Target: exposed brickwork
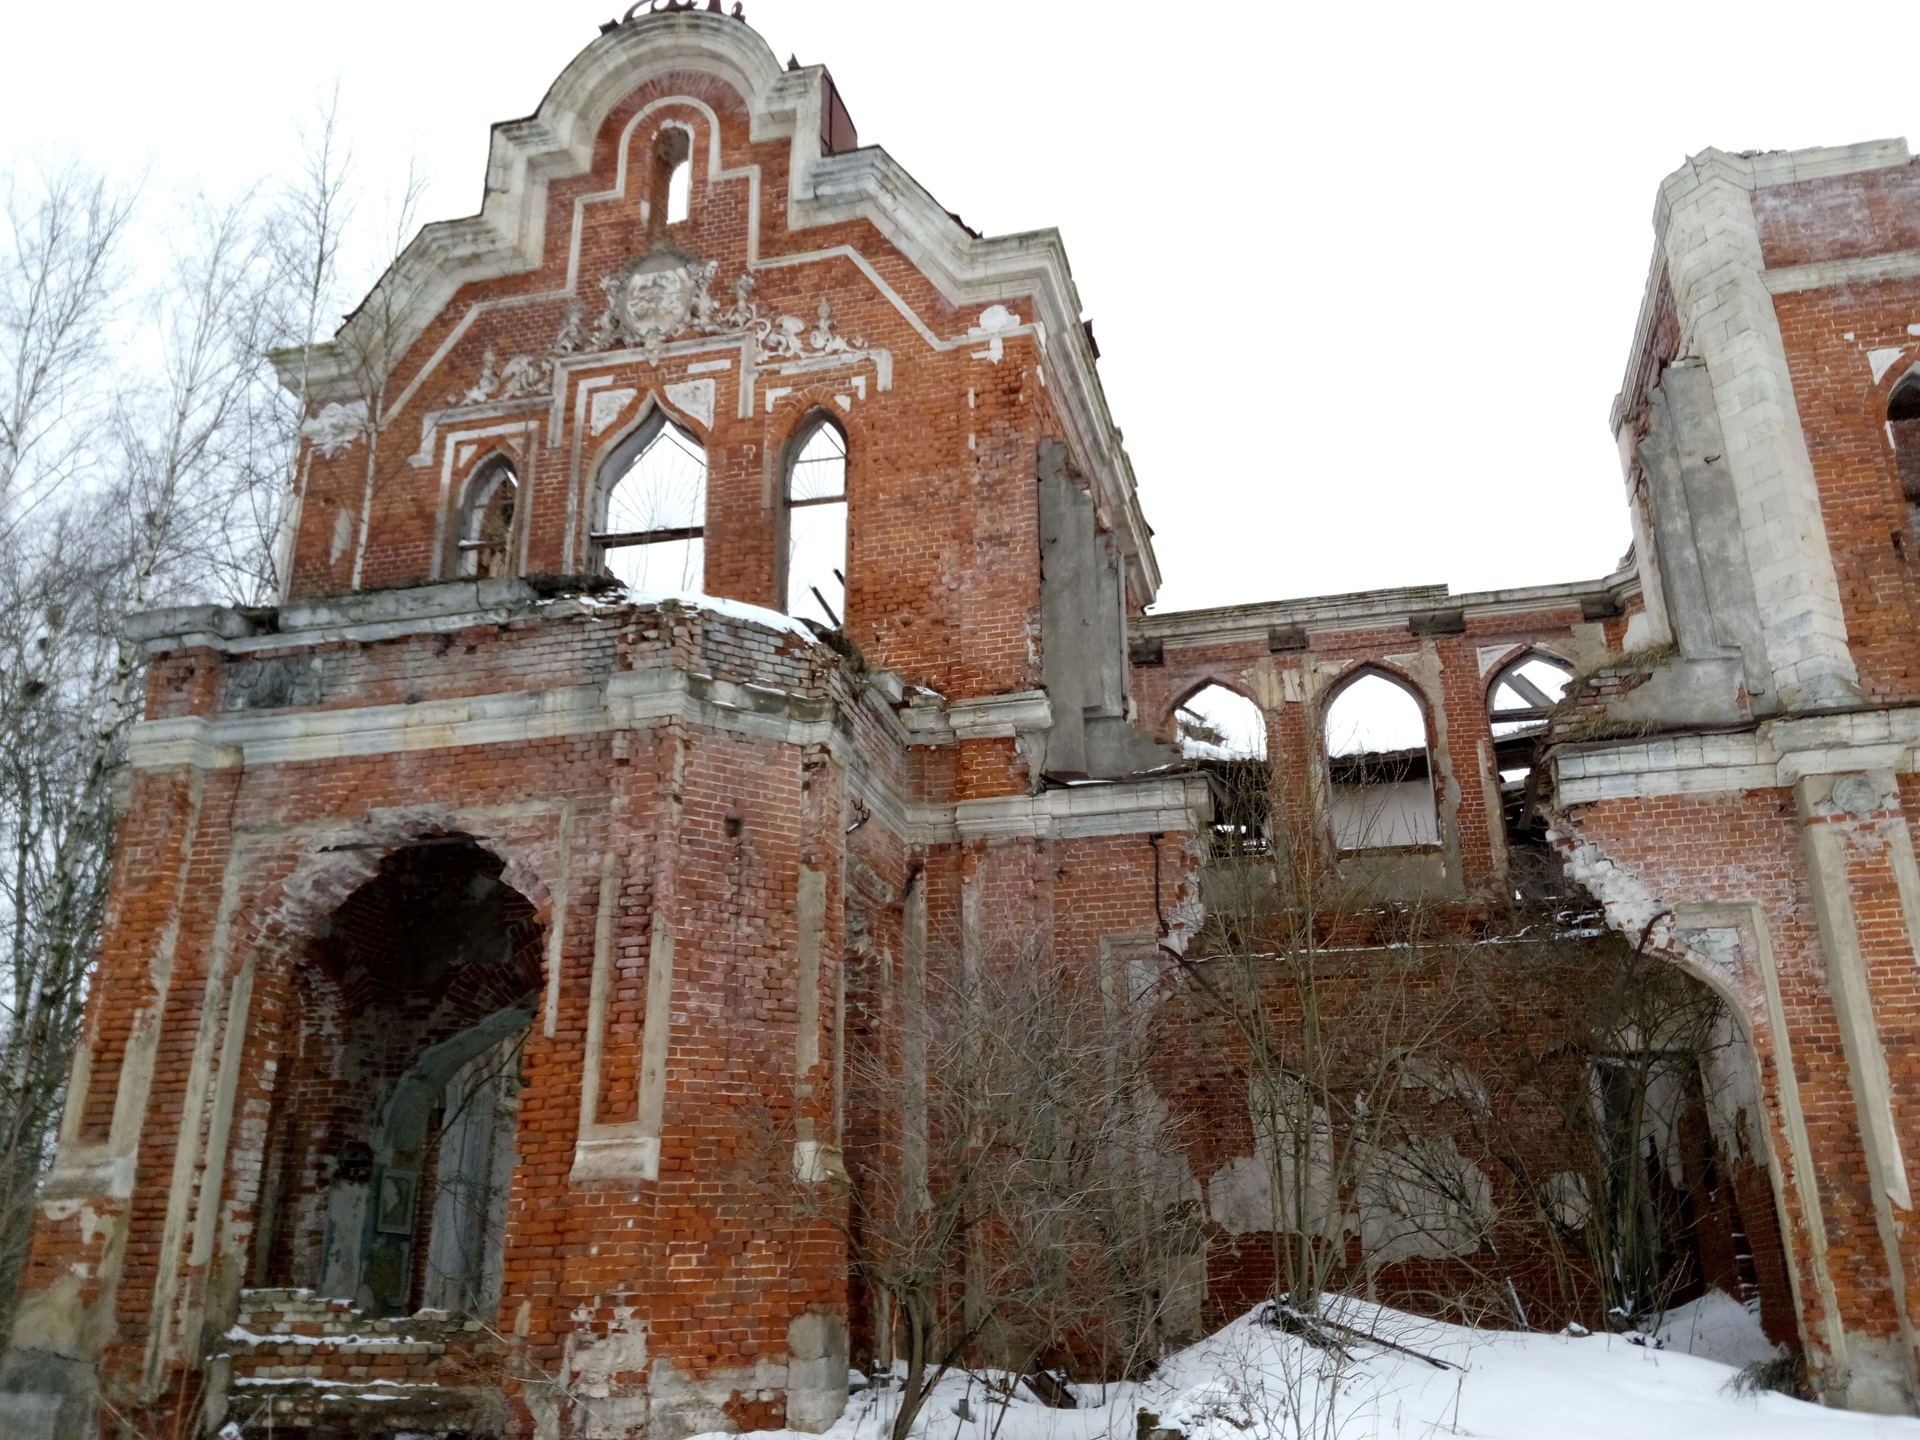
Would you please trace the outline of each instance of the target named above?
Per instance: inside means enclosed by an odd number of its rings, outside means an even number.
[[[613,27],[555,87],[579,111],[501,127],[487,218],[434,229],[336,345],[304,455],[290,594],[273,614],[179,612],[157,629],[82,1049],[28,1270],[17,1347],[86,1375],[105,1402],[159,1430],[192,1407],[314,1434],[647,1435],[822,1422],[840,1353],[799,1354],[822,1325],[865,1361],[885,1347],[848,1260],[849,1201],[831,1181],[896,1162],[900,1117],[847,1087],[849,1057],[900,1066],[910,966],[1013,946],[1061,957],[1091,987],[1129,966],[1163,977],[1158,1093],[1180,1116],[1214,1318],[1265,1292],[1270,1237],[1224,1224],[1216,1180],[1255,1151],[1242,1052],[1184,984],[1209,882],[1202,782],[1113,716],[1170,740],[1175,705],[1217,681],[1264,712],[1275,814],[1334,859],[1323,707],[1344,681],[1369,668],[1407,685],[1424,709],[1440,838],[1401,868],[1463,938],[1495,937],[1551,811],[1561,852],[1627,938],[1715,985],[1752,1033],[1766,1143],[1730,1140],[1690,1111],[1678,1185],[1695,1205],[1693,1282],[1758,1287],[1769,1333],[1805,1343],[1831,1400],[1900,1407],[1898,1383],[1850,1393],[1841,1370],[1911,1342],[1916,1270],[1860,1085],[1862,1035],[1886,1051],[1892,1135],[1912,1137],[1920,1114],[1907,774],[1867,812],[1830,800],[1831,774],[1912,768],[1896,711],[1825,716],[1855,738],[1763,733],[1767,720],[1612,719],[1665,682],[1654,602],[1654,556],[1603,582],[1464,598],[1429,589],[1299,602],[1299,614],[1150,616],[1153,564],[1054,237],[968,238],[872,150],[813,158],[824,73],[784,70],[744,25],[700,11]],[[1778,294],[1774,301],[1860,686],[1872,705],[1917,699],[1914,540],[1882,419],[1920,318],[1918,282],[1898,276]],[[1490,1244],[1372,1266],[1376,1292],[1440,1311],[1523,1298],[1536,1321],[1591,1313],[1593,1261],[1527,1213],[1528,1184],[1577,1165],[1559,1104],[1585,1095],[1579,959],[1525,969],[1490,947],[1472,961],[1485,1019],[1453,1057],[1509,1105],[1504,1148],[1467,1124],[1455,1136],[1515,1223]],[[637,600],[605,582],[596,545],[610,455],[661,409],[706,448],[705,605]],[[785,550],[784,473],[796,439],[824,413],[847,437],[846,627],[818,642],[775,613]],[[1920,244],[1911,170],[1885,170],[1754,191],[1761,247],[1773,267],[1877,255]],[[1497,772],[1543,758],[1489,722],[1495,676],[1532,651],[1589,676],[1539,736],[1603,778],[1584,799],[1538,768],[1522,805]],[[455,583],[467,484],[504,457],[521,487],[498,577]],[[1133,664],[1048,620],[1074,561],[1092,555],[1133,628]],[[456,1257],[475,1315],[415,1312],[460,1228],[440,1200],[456,1180],[499,1199],[482,1246]],[[1689,341],[1663,256],[1626,386],[1624,430]],[[377,435],[355,428],[346,354],[392,306],[400,357],[380,390]],[[1098,775],[1040,774],[1050,735],[1086,726],[1127,757]],[[1839,1003],[1820,930],[1844,898],[1866,1005]],[[454,1068],[500,1053],[491,1135],[455,1112]],[[1041,538],[1041,490],[1084,483],[1092,532]],[[1339,978],[1356,1016],[1382,987],[1371,930]],[[691,217],[664,223],[665,168],[690,138]],[[1666,777],[1682,750],[1749,746],[1743,768]],[[1070,716],[1069,662],[1122,680]]]

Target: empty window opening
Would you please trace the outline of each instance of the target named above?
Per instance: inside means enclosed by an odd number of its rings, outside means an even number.
[[[1183,755],[1197,760],[1265,760],[1267,756],[1267,735],[1265,718],[1252,700],[1219,684],[1208,684],[1176,709],[1177,742]]]
[[[1337,846],[1344,851],[1438,845],[1439,833],[1425,718],[1421,704],[1406,687],[1377,673],[1365,673],[1339,690],[1326,710],[1324,734],[1331,787],[1331,820]]]
[[[665,224],[674,224],[690,219],[692,187],[691,134],[676,124],[662,129],[656,147],[656,168],[659,178],[659,190],[655,201],[661,208]]]
[[[1543,727],[1549,712],[1561,700],[1571,676],[1570,670],[1564,665],[1536,654],[1530,654],[1507,666],[1496,679],[1491,692],[1490,720],[1496,737],[1536,732]]]
[[[835,631],[844,627],[847,553],[846,444],[844,435],[833,422],[821,419],[799,445],[787,472],[786,612]]]
[[[1269,854],[1271,809],[1266,717],[1252,700],[1221,685],[1209,684],[1191,696],[1174,711],[1176,739],[1182,754],[1196,762],[1209,779],[1214,811],[1210,841],[1211,855],[1216,861]]]
[[[1514,659],[1498,672],[1489,690],[1489,718],[1493,736],[1505,830],[1510,846],[1531,845],[1544,848],[1544,819],[1537,813],[1535,772],[1539,746],[1551,709],[1560,702],[1572,677],[1568,666],[1552,658],[1531,652]]]
[[[696,596],[703,593],[707,460],[701,444],[658,412],[608,458],[604,524],[592,537],[603,550],[607,570],[637,596]]]
[[[513,574],[512,545],[518,501],[518,480],[510,464],[502,459],[487,464],[469,485],[457,541],[459,576],[496,578]]]
[[[1889,400],[1887,423],[1888,436],[1894,452],[1898,477],[1907,507],[1911,526],[1920,534],[1920,368],[1908,373],[1894,388]]]
[[[682,222],[689,218],[692,182],[692,167],[690,159],[680,161],[670,173],[667,188],[666,219],[669,224]]]

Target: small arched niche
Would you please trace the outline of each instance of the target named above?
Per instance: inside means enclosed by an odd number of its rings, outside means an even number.
[[[707,490],[707,456],[699,440],[657,409],[609,455],[602,469],[602,524],[592,537],[604,557],[605,569],[638,596],[700,596],[704,586],[704,524]]]
[[[513,548],[519,504],[519,482],[512,464],[505,456],[495,456],[478,468],[469,482],[462,505],[456,545],[455,573],[462,577],[497,578],[510,575],[514,572]]]
[[[677,224],[690,218],[692,194],[692,134],[685,125],[674,123],[662,127],[656,138],[654,148],[654,190],[653,201],[664,224]]]
[[[847,447],[845,434],[831,418],[821,414],[809,420],[790,445],[785,488],[786,553],[784,558],[785,608],[788,613],[835,631],[843,628],[846,610],[847,524]]]
[[[1176,741],[1182,753],[1208,776],[1214,811],[1210,843],[1212,859],[1219,861],[1269,854],[1271,810],[1266,717],[1251,699],[1218,683],[1208,683],[1194,692],[1174,710]]]
[[[1908,372],[1895,386],[1889,397],[1887,416],[1887,434],[1894,454],[1897,473],[1908,511],[1910,525],[1920,535],[1920,366]]]
[[[1343,683],[1330,698],[1324,713],[1323,735],[1330,783],[1330,817],[1336,845],[1342,852],[1436,846],[1440,839],[1424,707],[1405,684],[1377,670],[1365,670]]]

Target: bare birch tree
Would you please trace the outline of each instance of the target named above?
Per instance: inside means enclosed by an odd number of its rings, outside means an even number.
[[[146,656],[121,630],[128,612],[186,602],[269,603],[280,596],[304,398],[284,394],[266,358],[271,347],[311,343],[337,292],[348,196],[332,110],[325,111],[299,183],[275,198],[256,190],[222,206],[194,200],[155,220],[168,242],[142,245],[148,268],[135,274],[127,248],[139,222],[134,196],[75,165],[8,186],[0,211],[0,740],[0,945],[0,1324],[10,1315],[40,1175],[49,1161],[102,915],[129,734],[142,705]]]

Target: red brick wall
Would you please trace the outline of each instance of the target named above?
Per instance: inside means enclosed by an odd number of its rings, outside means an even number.
[[[865,366],[863,396],[841,372],[799,385],[763,370],[750,419],[738,419],[739,365],[712,376],[718,390],[713,426],[680,417],[704,441],[709,459],[706,572],[709,593],[775,606],[782,464],[795,432],[816,412],[830,413],[848,434],[849,574],[847,632],[871,661],[953,695],[1021,690],[1037,683],[1037,519],[1032,487],[1037,440],[1057,431],[1031,339],[1010,338],[998,363],[975,358],[973,345],[936,351],[848,258],[756,269],[754,298],[766,315],[795,314],[811,325],[824,298],[840,336],[892,354],[890,390]],[[765,259],[853,245],[937,336],[962,336],[979,315],[950,305],[872,225],[862,222],[786,232],[787,142],[752,143],[742,100],[709,76],[660,75],[619,103],[600,129],[590,174],[553,182],[548,196],[547,261],[531,274],[465,285],[398,363],[388,389],[389,423],[377,446],[362,588],[419,582],[431,573],[445,441],[422,467],[409,464],[425,417],[479,382],[484,355],[545,357],[562,324],[575,201],[613,188],[620,133],[636,112],[669,94],[699,97],[718,115],[724,167],[761,167],[759,254]],[[626,201],[585,206],[576,288],[590,327],[604,305],[597,282],[646,249],[654,234],[718,267],[712,292],[723,306],[748,263],[745,179],[707,178],[708,119],[695,107],[669,104],[640,123],[629,142],[629,163],[643,165],[659,122],[671,119],[694,127],[695,177],[692,217],[672,227],[640,227],[637,185]],[[448,526],[465,479],[504,446],[521,474],[527,572],[565,569],[568,469],[575,446],[582,450],[582,503],[573,568],[582,571],[596,465],[638,417],[638,400],[603,434],[580,433],[570,392],[558,431],[546,429],[545,405],[502,419],[443,421],[442,429],[537,421],[536,441],[480,439],[455,455],[446,505]],[[358,442],[328,458],[313,448],[293,572],[295,595],[327,594],[350,589],[369,451]],[[594,368],[643,396],[685,376],[686,358]],[[355,538],[335,555],[334,538],[343,513]],[[767,390],[790,388],[769,404]]]

